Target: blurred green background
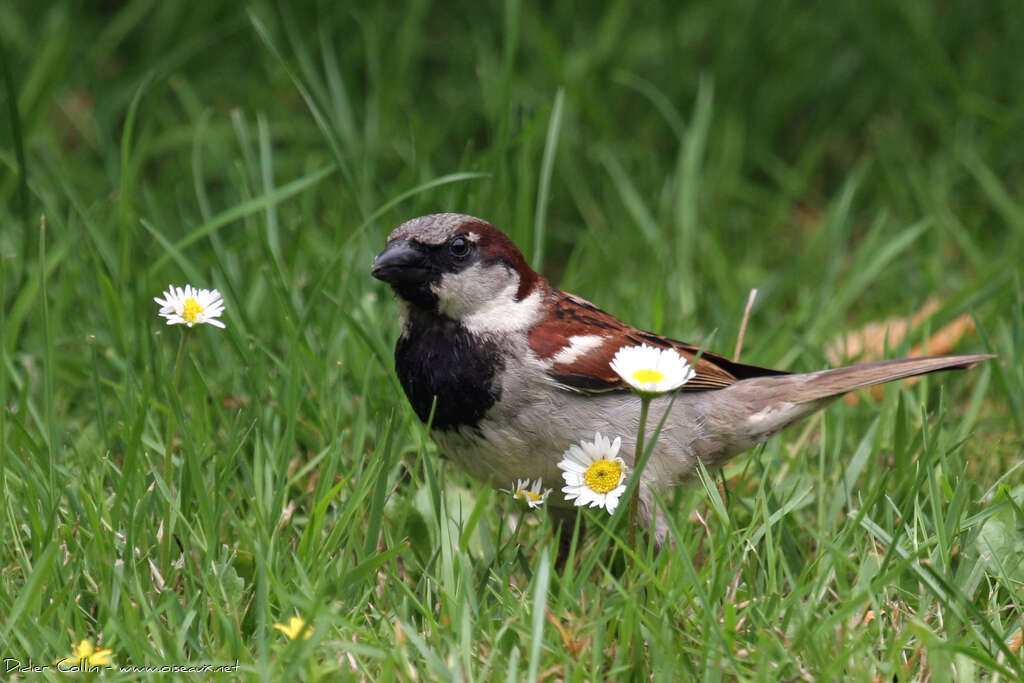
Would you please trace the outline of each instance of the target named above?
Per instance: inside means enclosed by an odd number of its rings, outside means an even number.
[[[429,3],[236,7],[235,3],[51,3],[49,7],[5,4],[1,23],[9,92],[13,86],[22,122],[17,145],[6,125],[3,248],[15,270],[35,257],[38,214],[47,212],[51,221],[104,224],[90,232],[116,285],[129,282],[161,252],[138,220],[145,217],[172,242],[255,194],[335,164],[337,171],[275,210],[276,256],[295,273],[326,244],[337,245],[369,217],[376,217],[353,241],[376,246],[387,228],[416,213],[443,209],[474,212],[510,233],[546,274],[603,302],[627,299],[638,323],[663,324],[680,335],[732,328],[750,286],[783,309],[832,287],[844,253],[876,229],[881,251],[901,229],[926,220],[922,233],[900,253],[900,268],[883,268],[841,311],[905,314],[931,293],[954,296],[971,278],[1001,276],[1016,263],[1024,225],[1020,210],[1022,82],[1017,38],[1024,22],[1014,3],[861,3],[853,7],[743,2],[634,5],[620,1],[599,9],[558,2],[544,12],[516,3],[433,6]],[[487,174],[481,179],[418,195],[380,214],[377,210],[407,189],[457,170]],[[555,102],[560,104],[549,166],[543,165]],[[24,152],[29,188],[20,187],[19,152]],[[779,363],[788,339],[760,360]],[[227,241],[240,227],[236,222],[215,231]],[[186,254],[199,265],[206,248]],[[663,269],[656,279],[641,276],[652,268]]]
[[[0,0],[0,252],[3,538],[0,639],[3,650],[48,661],[68,649],[69,638],[100,636],[130,662],[243,659],[254,676],[408,676],[409,666],[442,678],[532,675],[600,677],[725,667],[730,676],[921,676],[1021,668],[997,643],[1020,635],[1021,430],[1024,426],[1021,271],[1024,249],[1024,15],[1018,2],[856,2],[521,3],[19,2]],[[711,584],[710,594],[650,598],[685,611],[663,619],[634,601],[613,614],[594,596],[581,657],[533,604],[513,602],[508,576],[534,588],[555,551],[545,522],[526,549],[480,540],[505,528],[504,501],[436,459],[389,372],[396,325],[389,293],[367,273],[389,230],[409,217],[438,211],[474,213],[509,233],[542,274],[633,323],[730,354],[749,289],[760,291],[747,334],[744,361],[794,370],[821,369],[830,340],[874,320],[912,315],[931,296],[942,302],[934,318],[890,351],[894,356],[966,312],[978,325],[956,348],[1001,354],[989,367],[886,393],[883,403],[835,408],[810,431],[795,430],[726,474],[753,501],[711,530],[710,546],[732,548],[706,564],[661,567],[665,586]],[[195,330],[181,386],[173,377],[180,330],[163,328],[152,300],[170,283],[220,288],[227,303],[227,331]],[[867,534],[862,509],[898,527],[914,513],[917,547],[865,593],[823,588],[836,572],[822,556],[869,558],[842,573],[871,577],[880,536]],[[842,627],[891,587],[924,600],[894,632],[846,634]],[[778,626],[756,604],[737,618],[731,573],[738,565],[751,594],[790,595],[801,619]],[[281,656],[268,625],[296,612],[320,615],[315,639],[295,658]],[[444,553],[443,495],[465,499],[482,516]],[[803,477],[817,482],[812,504],[787,507],[770,489],[796,491]],[[704,557],[702,530],[684,515],[680,555]],[[647,665],[598,645],[617,639],[651,648]],[[917,562],[927,556],[944,578],[939,598]],[[436,595],[476,594],[471,617]],[[568,583],[550,598],[554,615],[579,593]],[[991,537],[1008,563],[992,565],[978,540]],[[824,617],[803,598],[830,594]],[[154,589],[147,557],[172,591]],[[395,635],[415,622],[425,641]],[[703,491],[692,491],[682,508],[704,505]],[[124,592],[139,614],[105,597]]]

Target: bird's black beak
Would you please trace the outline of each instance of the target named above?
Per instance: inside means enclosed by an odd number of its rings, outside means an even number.
[[[372,265],[372,275],[376,278],[393,285],[424,282],[430,274],[425,255],[418,249],[404,240],[388,245],[384,251],[377,256]]]

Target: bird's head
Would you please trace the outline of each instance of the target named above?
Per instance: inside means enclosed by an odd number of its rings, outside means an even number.
[[[373,276],[389,284],[401,300],[422,311],[444,316],[482,330],[495,331],[509,329],[524,321],[539,303],[542,278],[529,267],[520,251],[508,237],[484,220],[463,214],[446,213],[422,216],[403,223],[389,235],[386,247],[375,260],[372,267]]]

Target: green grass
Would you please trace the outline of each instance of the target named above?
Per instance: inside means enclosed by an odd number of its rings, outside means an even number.
[[[827,9],[794,2],[609,3],[604,9],[560,1],[544,13],[517,0],[447,9],[425,2],[340,5],[129,2],[0,3],[0,259],[0,656],[47,666],[83,637],[111,648],[117,665],[241,664],[237,676],[254,679],[595,680],[615,679],[1010,680],[1024,676],[1019,640],[1024,616],[1024,293],[1023,33],[1018,3],[859,3]],[[882,401],[841,402],[727,466],[722,489],[712,474],[667,500],[674,537],[672,550],[630,549],[597,513],[560,567],[552,526],[444,461],[415,419],[390,368],[396,321],[390,295],[367,271],[387,232],[407,217],[440,210],[472,212],[508,232],[549,279],[635,324],[731,353],[749,288],[761,290],[746,336],[744,361],[795,370],[819,369],[829,340],[877,319],[910,315],[931,295],[945,302],[926,328],[890,351],[896,356],[963,312],[978,326],[957,348],[1000,355],[977,369],[887,388]],[[227,330],[167,328],[152,301],[170,283],[220,288],[227,302]],[[314,625],[311,639],[290,641],[271,626],[299,613]]]

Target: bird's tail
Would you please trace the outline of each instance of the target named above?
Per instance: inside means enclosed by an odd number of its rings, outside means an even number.
[[[981,361],[993,358],[993,354],[971,354],[969,355],[950,355],[886,360],[860,364],[793,376],[798,381],[797,398],[811,401],[824,398],[835,398],[856,389],[938,371],[954,369],[968,369]]]
[[[726,449],[734,453],[747,449],[768,438],[790,424],[818,410],[842,395],[859,388],[934,372],[953,369],[968,369],[979,362],[995,357],[990,354],[969,354],[884,360],[815,372],[747,379],[715,392],[714,406],[708,410],[707,420],[727,420],[740,428],[734,431],[737,440]]]

